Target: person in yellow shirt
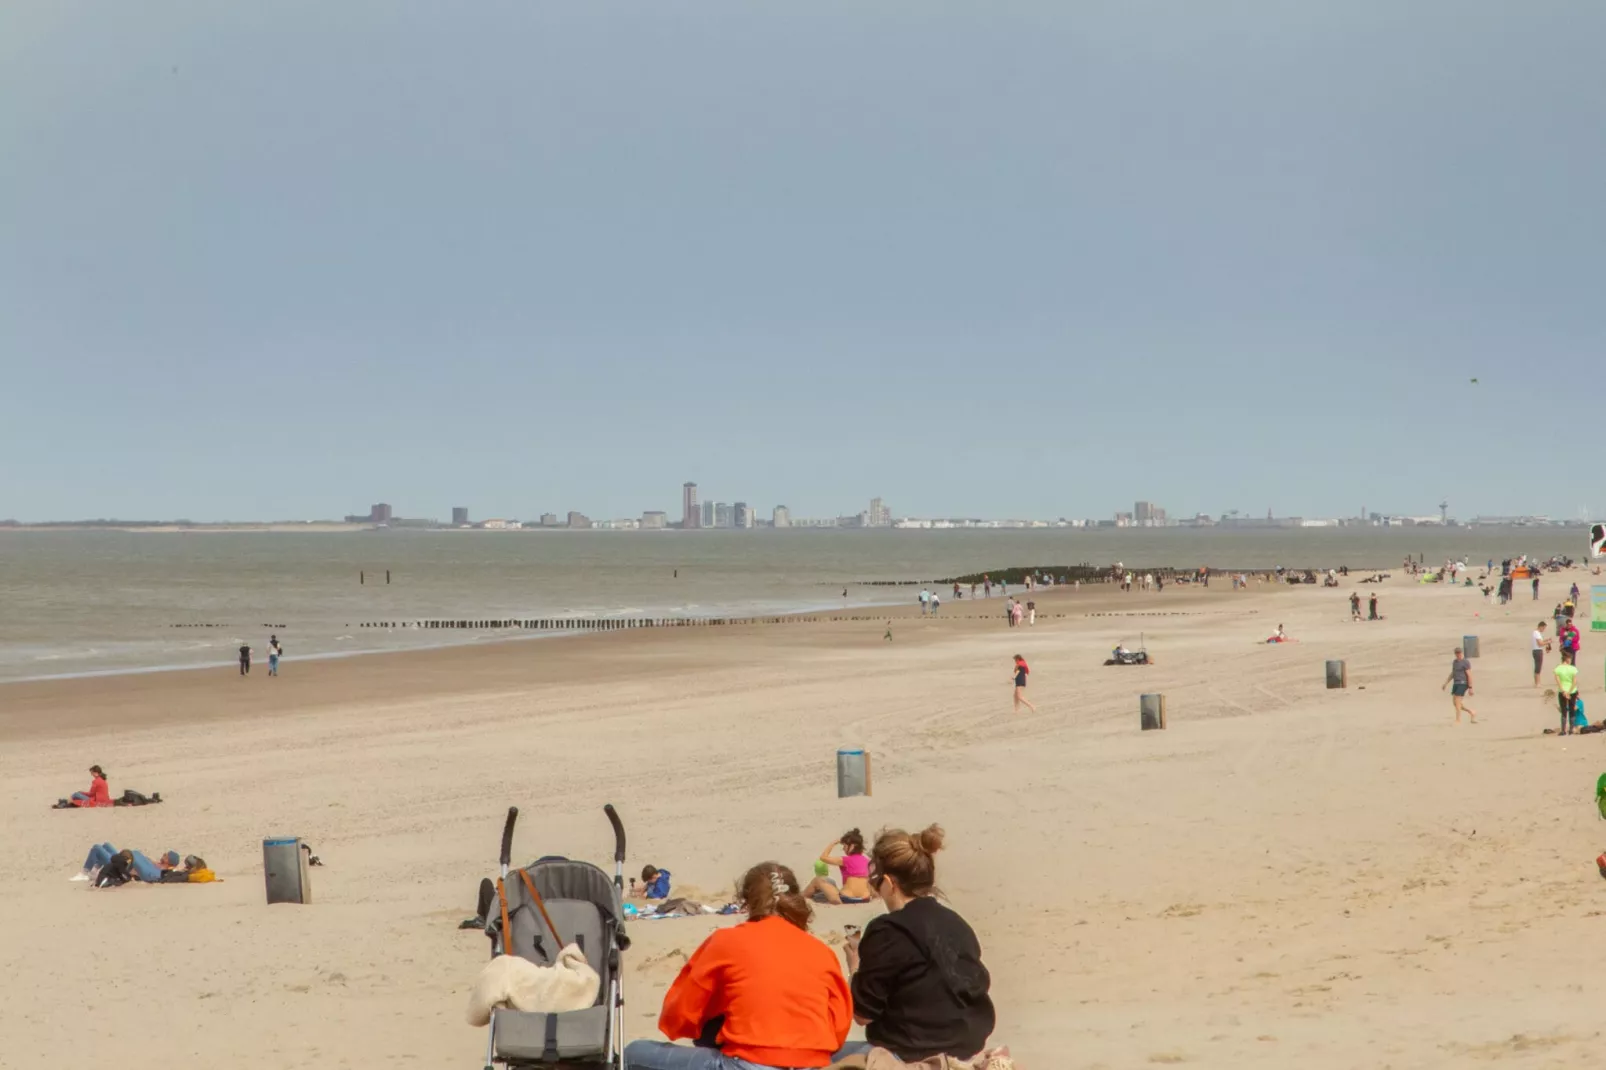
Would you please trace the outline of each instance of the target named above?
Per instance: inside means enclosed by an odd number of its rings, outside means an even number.
[[[1554,674],[1557,681],[1558,703],[1560,710],[1561,723],[1559,735],[1572,734],[1575,710],[1578,698],[1577,669],[1573,662],[1574,654],[1568,650],[1562,653],[1562,662],[1555,667]]]

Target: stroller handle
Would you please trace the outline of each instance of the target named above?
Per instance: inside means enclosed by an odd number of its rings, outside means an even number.
[[[613,804],[605,804],[605,813],[613,828],[616,840],[615,855],[615,862],[622,865],[626,857],[626,837],[622,822]]]
[[[518,813],[517,807],[509,807],[502,835],[500,854],[500,863],[505,872],[510,863],[514,829]]]

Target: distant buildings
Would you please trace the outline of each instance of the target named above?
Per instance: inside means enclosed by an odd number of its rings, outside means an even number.
[[[560,526],[559,518],[554,514],[549,512],[541,514],[539,521],[539,526],[545,528],[551,528]]]
[[[701,520],[700,527],[705,528],[713,528],[715,525],[715,503],[711,501],[706,501],[701,504]]]
[[[697,484],[693,482],[688,482],[683,485],[683,499],[682,528],[687,529],[696,529],[703,526],[702,521],[703,514],[699,509]]]
[[[715,502],[713,513],[713,527],[723,529],[732,528],[734,524],[734,512],[729,504],[721,502]]]
[[[567,527],[571,529],[589,529],[593,527],[592,521],[584,514],[577,511],[570,511],[567,515]]]
[[[647,511],[642,514],[640,526],[644,530],[662,530],[668,527],[667,513],[660,511]]]
[[[452,522],[453,526],[461,527],[470,524],[468,507],[456,506],[452,508]]]
[[[872,527],[892,527],[891,510],[885,506],[883,499],[877,497],[871,499],[870,506],[867,512],[862,516],[863,526]]]
[[[772,512],[772,527],[777,528],[787,528],[791,527],[791,520],[788,507],[784,505],[776,505]]]
[[[378,524],[387,524],[391,521],[393,514],[391,505],[387,503],[377,503],[371,506],[369,518],[371,522]]]
[[[733,526],[738,529],[752,529],[754,525],[754,516],[751,507],[745,502],[735,502],[732,512]]]

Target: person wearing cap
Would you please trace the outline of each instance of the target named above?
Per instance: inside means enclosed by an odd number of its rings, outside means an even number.
[[[109,843],[102,843],[92,847],[88,853],[81,873],[70,879],[77,881],[96,881],[100,871],[107,868],[115,860],[121,861],[118,870],[126,872],[127,878],[150,883],[159,883],[166,872],[176,869],[180,864],[180,855],[175,851],[170,850],[160,855],[155,862],[138,850],[119,850]]]

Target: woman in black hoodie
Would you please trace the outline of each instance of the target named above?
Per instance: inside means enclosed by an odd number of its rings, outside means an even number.
[[[861,939],[851,938],[846,948],[856,1021],[865,1026],[869,1044],[889,1050],[905,1062],[917,1062],[940,1054],[968,1060],[983,1050],[996,1022],[989,994],[990,976],[981,961],[979,941],[966,921],[936,898],[934,854],[943,847],[944,833],[937,825],[915,834],[889,829],[879,834],[872,851],[871,884],[889,911],[869,922]]]

